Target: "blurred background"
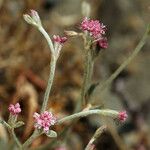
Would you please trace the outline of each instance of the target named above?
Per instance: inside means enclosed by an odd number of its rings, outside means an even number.
[[[84,0],[0,0],[0,117],[6,120],[8,119],[8,111],[7,109],[9,104],[19,102],[21,105],[22,111],[20,116],[20,120],[24,120],[26,125],[16,130],[17,135],[23,143],[33,131],[33,113],[39,110],[42,103],[44,91],[45,91],[49,71],[50,55],[49,49],[45,40],[39,32],[33,27],[27,24],[23,19],[22,15],[29,12],[30,9],[35,9],[39,14],[46,30],[51,35],[58,34],[63,35],[65,30],[72,30],[80,32],[79,26],[82,18],[81,4]],[[48,144],[42,148],[46,150],[57,149],[62,146],[67,150],[83,150],[97,128],[101,125],[105,124],[108,128],[98,139],[95,144],[97,150],[150,150],[150,54],[149,50],[150,46],[150,42],[147,42],[140,53],[120,75],[115,80],[111,86],[100,95],[97,89],[94,99],[91,103],[98,106],[108,108],[119,110],[127,109],[129,117],[126,123],[122,124],[118,124],[111,119],[103,118],[98,118],[98,116],[92,116],[80,119],[72,128],[72,129],[66,137],[59,137],[56,142],[43,136],[34,141],[32,145],[32,149],[37,149],[42,142]],[[91,12],[90,17],[102,21],[107,27],[107,35],[109,44],[109,48],[103,51],[96,61],[94,68],[93,82],[102,81],[108,78],[129,55],[135,48],[142,36],[150,19],[150,0],[87,0],[91,7]],[[68,42],[64,46],[57,65],[55,79],[50,98],[49,107],[59,118],[73,113],[77,101],[79,97],[83,74],[83,41],[79,38],[69,38]],[[0,148],[11,149],[11,141],[5,128],[0,125]],[[63,130],[65,126],[69,126],[69,123],[55,128],[58,133]]]

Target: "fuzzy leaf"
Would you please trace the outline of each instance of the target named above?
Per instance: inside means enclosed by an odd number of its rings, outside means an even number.
[[[51,130],[50,129],[48,133],[45,134],[49,137],[54,138],[58,137],[57,136],[57,133],[55,131]]]
[[[20,127],[24,125],[24,122],[22,121],[18,121],[14,126],[14,128],[16,128]]]

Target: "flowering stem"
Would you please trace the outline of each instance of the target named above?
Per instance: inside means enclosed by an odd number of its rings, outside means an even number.
[[[18,147],[21,149],[22,146],[16,135],[14,131],[14,127],[13,129],[8,123],[3,120],[0,119],[0,123],[4,125],[8,130],[12,136]]]
[[[82,87],[81,92],[81,98],[82,104],[84,107],[87,103],[86,97],[87,91],[89,87],[90,83],[91,85],[91,81],[93,70],[93,62],[90,50],[88,50],[85,52],[84,65],[84,74]]]
[[[139,43],[136,47],[135,49],[132,53],[120,66],[108,79],[101,84],[99,83],[95,89],[92,95],[93,97],[95,94],[97,88],[100,92],[101,92],[107,88],[112,82],[120,73],[135,57],[140,51],[146,42],[147,39],[150,34],[150,26],[149,24],[145,33]]]
[[[57,59],[52,55],[51,59],[50,68],[50,74],[46,90],[44,97],[44,99],[41,110],[41,113],[45,111],[46,109],[49,98],[49,96],[51,89],[54,77],[56,64]],[[28,138],[24,144],[23,143],[23,148],[25,148],[29,146],[32,142],[32,141],[42,134],[43,133],[40,133],[36,130],[35,129],[33,133],[29,138],[29,140]]]
[[[46,109],[48,103],[49,97],[49,96],[53,82],[54,78],[55,71],[56,65],[57,60],[54,53],[55,53],[54,47],[52,41],[50,37],[43,27],[41,26],[38,28],[39,30],[43,35],[47,41],[48,44],[52,54],[51,56],[50,71],[48,82],[44,97],[44,100],[42,105],[41,112],[44,112]]]
[[[108,109],[98,110],[100,109],[96,109],[94,110],[82,111],[78,113],[73,114],[69,116],[63,118],[59,120],[58,120],[56,124],[61,124],[67,121],[68,121],[78,118],[85,117],[85,116],[97,114],[105,116],[117,117],[119,113],[116,111]]]
[[[19,148],[22,149],[22,145],[16,135],[14,131],[14,128],[10,129],[10,131],[14,140]]]
[[[104,131],[106,130],[106,126],[104,125],[100,127],[95,131],[95,132],[93,136],[90,140],[85,149],[86,150],[93,150],[93,145],[97,138],[99,138]]]
[[[6,128],[10,129],[11,127],[8,123],[3,120],[0,119],[0,123],[6,127]]]
[[[47,86],[46,91],[44,96],[44,100],[42,105],[41,112],[44,112],[46,109],[49,98],[49,96],[53,82],[54,78],[55,71],[57,59],[52,55],[51,59],[50,68],[50,73]]]
[[[41,26],[39,26],[38,29],[43,35],[47,41],[48,44],[51,51],[51,56],[50,71],[48,82],[44,97],[43,103],[41,109],[41,113],[43,113],[46,109],[48,102],[50,93],[54,78],[55,71],[57,59],[55,55],[55,52],[54,47],[52,41],[50,37],[43,27]],[[37,132],[39,131],[35,129],[32,135],[27,139],[23,145],[23,148],[27,148],[32,142],[32,141],[38,137],[43,133],[41,132]]]
[[[54,54],[54,50],[55,52],[54,47],[52,41],[50,37],[43,27],[41,26],[39,27],[38,28],[38,29],[43,35],[47,41],[48,44],[52,53],[53,54]]]
[[[120,113],[114,110],[106,109],[101,110],[97,109],[94,110],[82,111],[83,112],[76,113],[72,115],[65,117],[57,121],[56,125],[62,124],[63,123],[67,121],[71,121],[71,120],[75,119],[79,118],[78,119],[82,117],[87,117],[85,116],[97,114],[105,116],[116,117],[114,118],[118,117],[119,114]],[[35,130],[32,135],[31,135],[29,139],[27,139],[27,141],[23,144],[23,148],[25,148],[29,146],[35,138],[36,138],[42,134],[42,132],[40,133],[36,130]]]
[[[27,139],[23,145],[23,149],[25,149],[31,144],[33,140],[40,136],[40,135],[44,133],[40,132],[36,131],[38,130],[34,130],[33,134]]]

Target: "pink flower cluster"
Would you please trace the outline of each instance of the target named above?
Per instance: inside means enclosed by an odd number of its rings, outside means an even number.
[[[54,35],[53,37],[53,41],[60,44],[64,44],[67,40],[67,37],[61,37],[58,35]]]
[[[98,43],[101,48],[106,49],[108,46],[107,38],[102,38],[100,39],[99,39]]]
[[[128,116],[126,111],[121,111],[120,113],[119,111],[118,119],[122,122],[126,121],[126,120]]]
[[[56,117],[54,117],[52,113],[47,111],[44,112],[40,114],[36,113],[35,112],[33,116],[35,120],[35,128],[39,129],[43,129],[46,134],[49,130],[50,126],[54,125],[56,122]]]
[[[101,37],[101,35],[105,34],[106,28],[106,27],[97,20],[89,20],[88,18],[84,18],[81,24],[81,28],[83,31],[87,31],[96,39]]]
[[[91,36],[95,39],[93,40],[96,40],[101,48],[105,48],[104,49],[108,47],[107,37],[106,39],[106,37],[102,37],[105,35],[106,31],[106,26],[101,23],[97,20],[91,20],[87,18],[84,18],[82,22],[80,27],[82,31],[88,31],[90,35]]]
[[[14,104],[16,105],[10,104],[8,108],[8,109],[10,113],[10,114],[14,115],[18,115],[21,111],[20,104],[18,103]]]

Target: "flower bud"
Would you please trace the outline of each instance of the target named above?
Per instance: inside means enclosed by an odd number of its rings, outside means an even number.
[[[38,14],[35,10],[31,10],[31,11],[30,15],[26,14],[23,15],[24,20],[28,23],[37,27],[40,27],[41,26],[41,22],[40,18]]]
[[[122,122],[126,121],[126,120],[128,116],[126,112],[127,111],[121,111],[120,113],[119,111],[118,119]]]
[[[68,36],[72,36],[70,37],[74,36],[77,36],[79,34],[77,32],[73,31],[64,31],[64,33]]]

